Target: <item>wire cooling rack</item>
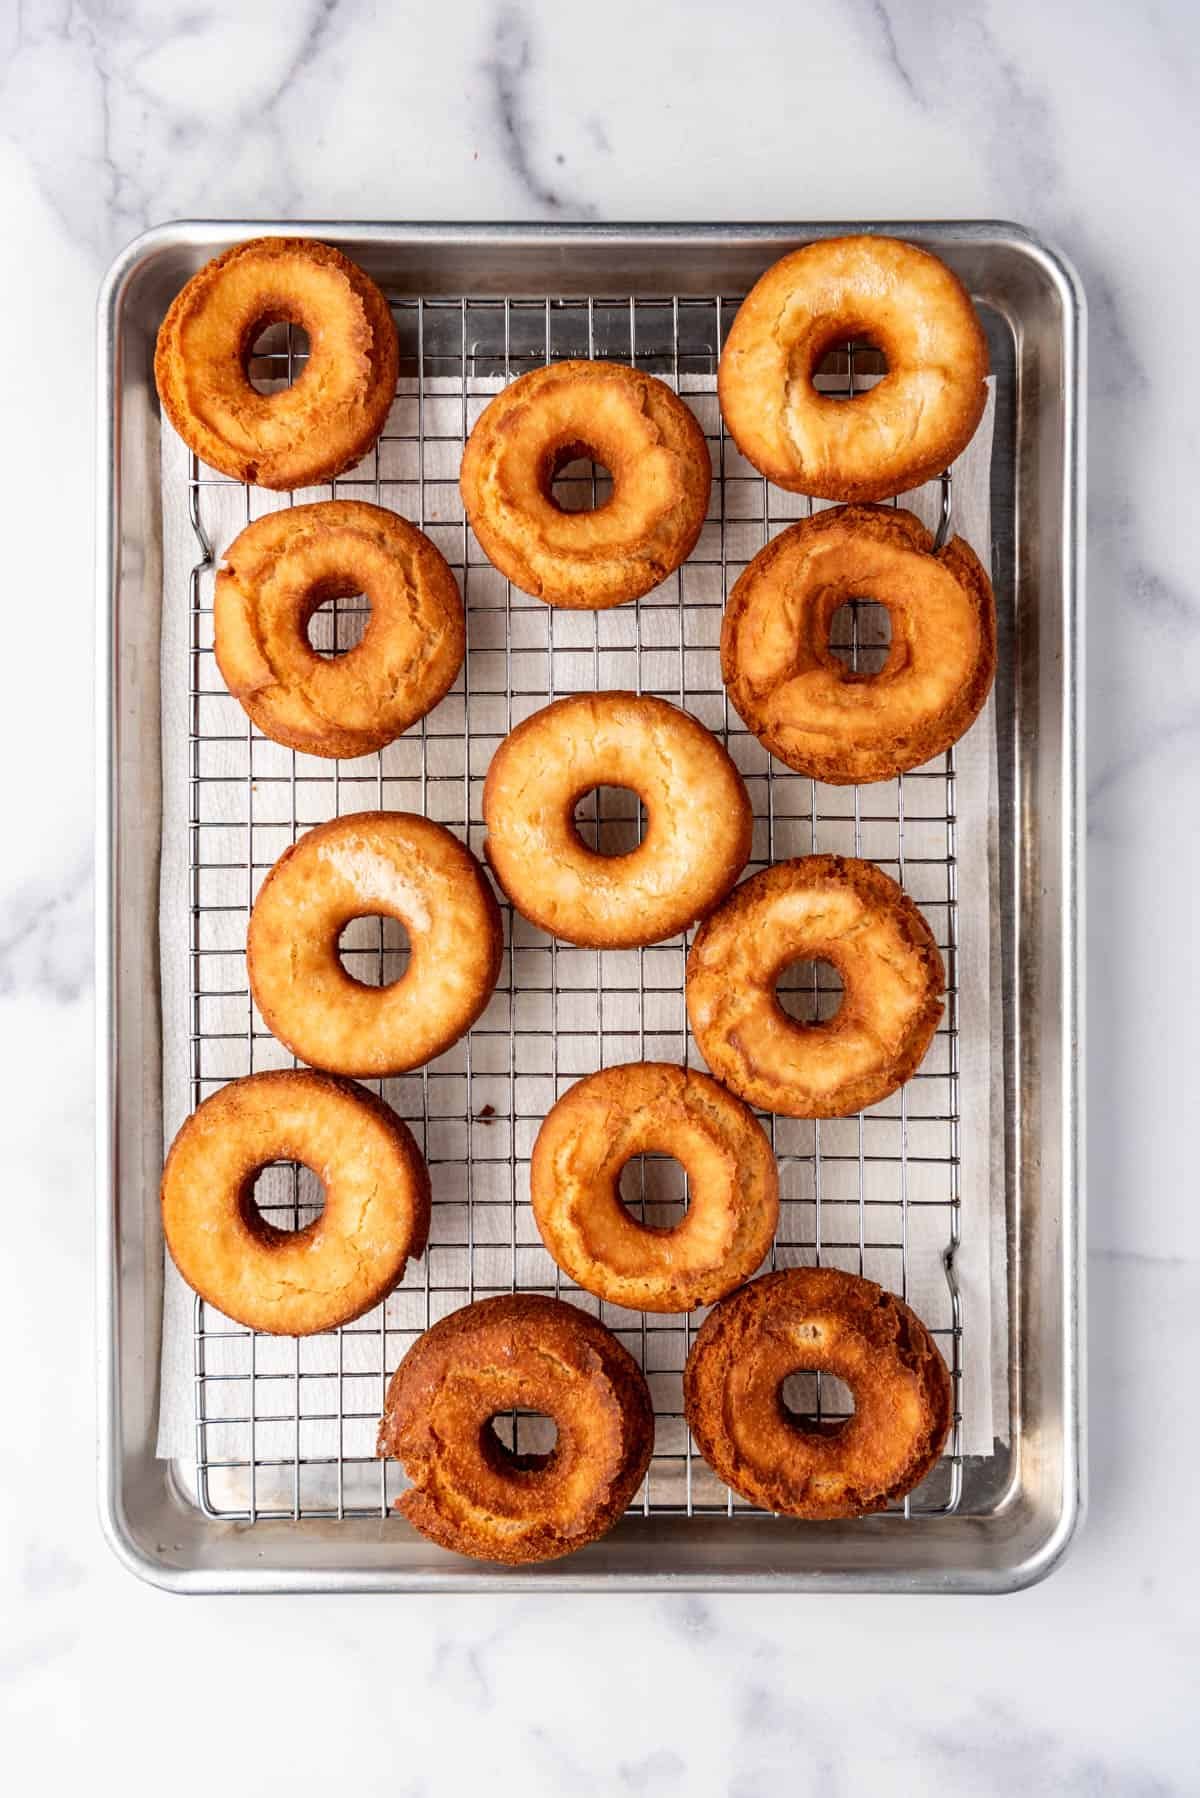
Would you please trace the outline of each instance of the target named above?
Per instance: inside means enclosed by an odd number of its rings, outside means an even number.
[[[942,1268],[936,1299],[925,1282],[923,1310],[953,1373],[957,1414],[948,1454],[895,1515],[955,1509],[961,1496],[962,1315],[952,1267],[959,1226],[959,1098],[954,751],[922,770],[862,789],[822,787],[770,760],[728,706],[717,655],[723,600],[739,572],[772,534],[811,509],[811,502],[769,486],[726,440],[715,399],[716,360],[738,299],[404,299],[393,306],[402,352],[396,402],[376,452],[333,486],[285,497],[238,486],[191,460],[187,502],[199,553],[189,582],[191,1080],[193,1105],[232,1077],[295,1063],[268,1032],[248,993],[243,950],[250,905],[270,866],[304,829],[337,814],[378,808],[421,811],[482,852],[482,778],[504,735],[525,716],[563,693],[620,688],[662,695],[691,711],[726,743],[747,784],[756,816],[751,872],[775,860],[819,850],[867,856],[898,877],[929,919],[947,964],[947,1010],[926,1061],[898,1095],[857,1118],[821,1121],[765,1118],[780,1166],[782,1209],[771,1265],[839,1265],[909,1297],[918,1255]],[[472,1299],[517,1289],[562,1294],[605,1320],[641,1362],[656,1402],[655,1455],[634,1511],[735,1516],[744,1509],[693,1449],[682,1415],[681,1370],[700,1318],[627,1312],[576,1290],[543,1250],[528,1205],[529,1157],[541,1118],[572,1081],[602,1066],[650,1058],[704,1066],[687,1033],[683,994],[687,938],[636,951],[592,951],[557,943],[513,913],[501,894],[507,952],[494,998],[470,1036],[425,1068],[401,1079],[369,1082],[411,1126],[429,1162],[434,1201],[429,1249],[382,1307],[334,1333],[296,1340],[253,1334],[196,1299],[194,1331],[195,1447],[198,1500],[210,1516],[232,1519],[386,1516],[405,1481],[398,1466],[374,1459],[374,1438],[390,1374],[422,1329]],[[336,495],[369,499],[413,519],[442,550],[463,588],[469,651],[457,686],[419,726],[375,756],[334,764],[296,754],[261,738],[223,687],[211,649],[214,563],[243,523],[278,505]],[[715,473],[710,513],[693,558],[641,602],[604,613],[559,612],[519,592],[486,562],[466,523],[456,482],[465,436],[492,392],[528,368],[575,355],[626,362],[670,381],[694,409],[708,435]],[[670,1158],[645,1157],[626,1167],[621,1192],[635,1214],[656,1225],[677,1220],[687,1199],[681,1167]],[[342,954],[356,978],[381,983],[403,973],[407,950],[401,926],[370,917],[348,927]],[[298,1227],[318,1213],[320,1190],[308,1170],[280,1164],[260,1174],[254,1198],[278,1227]],[[598,849],[618,853],[639,841],[641,817],[630,793],[602,788],[580,806],[579,830]],[[855,668],[879,666],[887,614],[855,599],[834,620],[834,643]],[[795,1375],[783,1394],[792,1411],[829,1426],[847,1414],[847,1394],[835,1379]],[[309,626],[315,648],[336,654],[359,640],[368,608],[362,598],[327,603]],[[780,996],[797,1017],[829,1016],[838,999],[831,968],[790,969]],[[266,388],[292,378],[305,352],[300,333],[280,327],[257,347],[250,374]],[[561,473],[555,495],[568,508],[604,497],[605,471],[579,462]],[[849,345],[826,361],[827,379],[851,394],[874,354]],[[508,1444],[525,1452],[546,1446],[546,1420],[519,1415],[497,1423]]]

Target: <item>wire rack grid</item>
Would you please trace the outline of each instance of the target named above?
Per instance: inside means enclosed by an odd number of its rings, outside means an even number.
[[[813,505],[767,484],[726,439],[715,398],[716,362],[738,298],[406,298],[393,301],[402,357],[396,400],[377,450],[334,486],[284,497],[238,486],[191,459],[187,501],[199,553],[189,581],[190,1086],[193,1105],[234,1076],[295,1063],[268,1032],[249,994],[243,952],[249,910],[266,871],[304,829],[332,815],[377,808],[421,811],[482,852],[482,782],[493,751],[519,720],[565,692],[622,688],[663,695],[695,714],[725,742],[750,791],[756,820],[750,871],[792,855],[821,850],[868,856],[897,876],[927,915],[947,963],[947,1010],[925,1064],[896,1096],[859,1117],[821,1122],[764,1117],[780,1167],[781,1212],[771,1266],[829,1263],[866,1275],[907,1297],[918,1251],[943,1269],[933,1328],[955,1379],[955,1422],[947,1455],[893,1516],[954,1510],[961,1499],[962,1314],[952,1268],[960,1223],[954,751],[892,782],[861,788],[824,788],[772,761],[729,709],[717,655],[721,614],[731,583],[768,538]],[[739,1516],[745,1509],[695,1452],[682,1417],[681,1372],[700,1317],[631,1314],[576,1290],[541,1247],[528,1204],[529,1154],[544,1112],[579,1076],[614,1063],[652,1058],[703,1066],[687,1031],[682,988],[687,939],[633,951],[591,951],[559,944],[520,918],[498,892],[505,920],[506,956],[493,1000],[472,1033],[429,1066],[403,1079],[369,1082],[411,1126],[430,1166],[434,1203],[429,1249],[390,1298],[363,1320],[304,1340],[255,1335],[196,1299],[194,1321],[196,1491],[205,1513],[227,1519],[387,1516],[404,1482],[399,1468],[374,1458],[374,1437],[390,1374],[419,1333],[442,1315],[481,1296],[518,1289],[559,1293],[604,1319],[640,1360],[656,1402],[656,1452],[634,1512]],[[455,690],[406,736],[368,759],[327,764],[261,738],[223,687],[212,652],[212,577],[232,534],[265,508],[333,495],[368,498],[413,520],[436,542],[462,584],[469,650]],[[691,560],[643,601],[607,613],[558,612],[516,590],[485,560],[464,518],[456,478],[465,437],[490,395],[525,369],[573,356],[620,360],[667,379],[693,407],[708,436],[715,470],[710,514]],[[671,1158],[643,1157],[626,1167],[621,1194],[644,1222],[669,1225],[687,1202],[683,1170]],[[368,917],[349,925],[341,950],[351,973],[382,985],[407,965],[403,929]],[[321,1191],[308,1169],[278,1165],[261,1173],[254,1198],[275,1225],[298,1228],[318,1213]],[[579,830],[597,848],[615,854],[640,840],[641,814],[631,793],[601,788],[580,807]],[[855,599],[835,619],[834,645],[859,670],[878,666],[888,627],[883,609]],[[838,1000],[831,968],[809,965],[788,971],[781,1002],[801,1018],[829,1016]],[[309,627],[315,648],[337,654],[359,639],[368,607],[363,597],[327,602]],[[795,1413],[830,1428],[848,1411],[840,1383],[801,1373],[783,1394]],[[281,326],[257,347],[250,375],[266,387],[292,380],[305,350],[298,332]],[[555,497],[568,508],[603,499],[606,472],[579,462],[561,472]],[[825,380],[851,395],[874,354],[849,345],[826,360]],[[497,1423],[510,1448],[533,1453],[546,1447],[546,1420],[520,1415]]]

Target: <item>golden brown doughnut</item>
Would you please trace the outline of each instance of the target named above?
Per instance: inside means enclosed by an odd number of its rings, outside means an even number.
[[[463,457],[460,484],[468,518],[486,555],[515,585],[551,605],[579,609],[609,608],[649,592],[691,555],[705,518],[711,484],[711,463],[704,434],[689,408],[659,379],[617,363],[567,360],[524,374],[494,398],[474,425]],[[605,466],[612,475],[612,496],[591,511],[566,512],[553,499],[552,484],[559,469],[581,455]]]
[[[608,1531],[625,1511],[645,1475],[653,1447],[653,1407],[643,1374],[616,1337],[594,1318],[550,1296],[515,1294],[478,1301],[440,1320],[414,1343],[390,1381],[378,1437],[378,1455],[400,1460],[413,1484],[395,1503],[417,1530],[447,1549],[478,1559],[514,1564],[548,1560],[575,1551]],[[557,1426],[557,1441],[548,1455],[515,1455],[495,1437],[490,1420],[513,1409],[548,1414]]]
[[[931,535],[912,513],[888,507],[857,505],[821,511],[785,530],[764,548],[739,578],[728,600],[721,638],[722,672],[733,706],[768,750],[792,768],[832,785],[885,780],[928,761],[955,742],[976,718],[992,686],[996,657],[995,610],[990,580],[969,546],[957,537],[935,554]],[[888,608],[892,637],[886,664],[875,674],[853,672],[830,649],[830,624],[840,605],[852,598],[869,598]]]
[[[757,1507],[806,1519],[856,1518],[886,1508],[917,1486],[938,1460],[954,1415],[951,1379],[933,1336],[906,1303],[871,1281],[829,1268],[803,1268],[769,1273],[722,1301],[706,1318],[691,1349],[684,1372],[685,1416],[701,1454],[723,1481]],[[842,1380],[852,1392],[856,1409],[846,1421],[807,1427],[786,1410],[781,1390],[789,1374],[805,1370],[826,1372]]]
[[[718,396],[723,417],[740,450],[761,473],[781,487],[824,498],[877,501],[912,489],[946,469],[969,442],[986,407],[987,343],[965,287],[940,259],[899,239],[862,235],[816,241],[783,257],[760,278],[738,310],[718,365]],[[836,343],[866,338],[886,355],[888,372],[876,385],[848,400],[817,392],[812,379],[822,358]]]
[[[610,1067],[580,1080],[554,1105],[541,1126],[532,1155],[531,1196],[534,1218],[550,1255],[578,1285],[616,1305],[651,1312],[680,1312],[713,1302],[751,1276],[768,1254],[778,1220],[778,1174],[768,1138],[750,1111],[706,1075],[663,1062]],[[618,1192],[621,1170],[630,1159],[645,1152],[674,1156],[691,1180],[689,1204],[682,1222],[669,1230],[641,1224],[626,1209]]]
[[[225,683],[263,734],[292,749],[327,757],[357,757],[385,746],[428,712],[449,690],[462,664],[466,644],[463,607],[454,576],[428,537],[394,513],[364,502],[336,500],[300,506],[267,515],[248,525],[228,548],[215,583],[213,648]],[[359,644],[332,658],[318,654],[309,643],[305,627],[324,601],[361,594],[370,602],[370,616]]]
[[[699,1048],[714,1075],[744,1099],[768,1111],[803,1117],[836,1117],[856,1112],[886,1097],[910,1077],[928,1049],[943,1009],[944,974],[941,957],[926,920],[894,880],[870,862],[833,855],[815,855],[776,864],[746,880],[699,930],[687,960],[686,992],[689,1020]],[[845,994],[835,1016],[821,1023],[799,1023],[784,1012],[775,993],[776,980],[787,965],[806,960],[830,962],[842,979]]]
[[[309,830],[272,867],[255,900],[248,929],[247,958],[251,991],[269,1030],[300,1058],[330,1072],[368,1077],[398,1074],[429,1061],[461,1037],[484,1011],[496,983],[503,950],[501,917],[487,877],[469,850],[445,827],[412,813],[368,812],[343,816]],[[340,934],[350,920],[370,914],[398,918],[408,931],[412,957],[403,978],[383,987],[365,985],[348,974],[337,951]]]
[[[398,342],[387,302],[375,283],[336,248],[301,238],[258,238],[235,246],[204,266],[176,296],[158,333],[154,375],[163,409],[186,444],[209,466],[236,480],[288,491],[329,481],[362,458],[381,434],[394,395],[398,368]],[[259,394],[248,378],[247,365],[255,339],[266,326],[280,321],[299,325],[311,343],[307,360],[291,387],[272,394]]]
[[[232,1081],[207,1098],[179,1131],[168,1155],[160,1191],[166,1243],[183,1279],[224,1315],[254,1330],[297,1336],[333,1329],[371,1310],[402,1279],[407,1259],[424,1253],[430,1214],[430,1187],[424,1161],[408,1129],[388,1107],[368,1091],[308,1070],[265,1072]],[[324,1183],[325,1203],[321,1216],[295,1232],[279,1229],[265,1220],[253,1200],[254,1177],[263,1167],[280,1160],[302,1162]]]
[[[550,704],[514,728],[493,757],[484,785],[485,854],[512,904],[529,920],[569,943],[601,947],[631,947],[668,939],[704,915],[729,891],[749,856],[753,818],[744,783],[724,749],[698,721],[663,699],[620,692],[575,695]],[[574,807],[583,794],[602,785],[630,788],[641,797],[648,817],[641,845],[625,855],[608,856],[590,851],[574,826]]]

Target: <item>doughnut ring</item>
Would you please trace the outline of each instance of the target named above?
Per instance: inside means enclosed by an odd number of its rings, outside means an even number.
[[[830,785],[884,780],[920,765],[949,748],[977,717],[991,688],[996,662],[995,610],[990,580],[969,546],[958,536],[936,553],[931,535],[912,513],[892,508],[857,505],[824,510],[786,529],[759,553],[737,581],[726,608],[721,639],[722,673],[734,708],[769,751],[792,768]],[[888,608],[892,640],[883,669],[873,674],[853,672],[830,650],[830,625],[840,605],[855,597],[868,597]]]
[[[204,266],[176,296],[158,333],[154,375],[162,407],[184,443],[208,466],[236,480],[280,491],[327,482],[363,458],[382,432],[395,393],[399,346],[387,302],[375,283],[336,248],[301,238],[258,238],[235,246]],[[247,365],[255,339],[268,324],[286,321],[304,328],[311,346],[306,362],[290,388],[273,394],[259,393],[248,379]]]
[[[938,1461],[954,1415],[951,1379],[933,1336],[906,1303],[871,1281],[830,1268],[796,1268],[764,1275],[721,1302],[706,1318],[691,1349],[684,1372],[684,1414],[701,1454],[722,1480],[755,1506],[807,1520],[857,1517],[885,1509],[916,1487]],[[822,1371],[840,1378],[852,1391],[856,1409],[846,1421],[807,1425],[786,1410],[781,1391],[787,1376],[801,1370]]]
[[[697,720],[662,699],[616,692],[572,696],[550,704],[513,729],[493,757],[484,785],[485,852],[499,882],[517,910],[534,924],[569,943],[598,947],[631,947],[669,939],[712,909],[733,886],[750,853],[753,816],[744,784],[725,750]],[[583,842],[574,823],[574,806],[585,793],[602,785],[632,788],[648,812],[642,844],[627,854],[608,856],[591,851]]]
[[[531,1195],[534,1218],[550,1255],[577,1284],[611,1303],[643,1311],[680,1312],[713,1302],[750,1277],[768,1255],[778,1219],[778,1174],[768,1138],[749,1110],[705,1074],[661,1062],[610,1067],[580,1080],[554,1105],[541,1126],[532,1155]],[[686,1215],[676,1227],[664,1229],[636,1222],[620,1200],[620,1170],[634,1157],[647,1152],[674,1156],[690,1176],[690,1197]]]
[[[462,460],[460,486],[470,524],[490,561],[521,589],[553,606],[599,610],[638,598],[658,585],[689,556],[701,532],[711,488],[711,463],[704,434],[690,409],[659,379],[618,363],[566,360],[522,375],[493,399],[474,425]],[[552,484],[561,467],[584,455],[605,466],[612,473],[612,495],[593,510],[566,512],[553,499]]]
[[[449,690],[462,665],[465,647],[464,607],[449,567],[427,536],[395,514],[365,502],[334,500],[268,514],[247,526],[229,547],[215,581],[214,652],[225,683],[263,735],[292,749],[329,758],[363,756],[394,740],[430,710]],[[370,601],[370,615],[360,643],[331,659],[314,651],[305,632],[310,619],[325,601],[361,593]]]
[[[817,854],[776,864],[746,880],[698,931],[687,961],[686,992],[689,1021],[702,1055],[714,1075],[743,1099],[768,1111],[801,1117],[834,1117],[852,1114],[887,1097],[911,1076],[929,1047],[943,1009],[944,975],[941,957],[926,919],[893,879],[869,861]],[[776,979],[790,963],[807,960],[828,961],[841,977],[845,993],[835,1016],[821,1023],[799,1023],[785,1013],[775,994]]]
[[[339,817],[310,830],[285,852],[266,877],[253,906],[247,935],[247,960],[251,993],[270,1031],[303,1061],[335,1073],[362,1077],[395,1075],[424,1064],[456,1042],[485,1010],[498,976],[503,949],[501,915],[484,871],[467,848],[444,826],[410,813],[368,812]],[[403,978],[383,987],[368,986],[348,974],[338,954],[339,934],[352,919],[373,914],[400,919],[410,936],[411,960]]]
[[[766,271],[741,304],[718,364],[718,398],[725,423],[744,456],[774,484],[810,495],[843,500],[881,500],[912,489],[947,469],[973,436],[986,405],[987,343],[969,296],[959,279],[934,255],[894,238],[860,235],[819,240],[788,254]],[[838,343],[863,337],[883,351],[889,368],[879,383],[848,400],[817,392],[812,380],[824,354]]]
[[[521,1564],[551,1559],[573,1552],[607,1532],[626,1510],[644,1476],[652,1453],[654,1420],[650,1394],[640,1369],[615,1336],[594,1318],[555,1298],[515,1293],[478,1301],[438,1321],[415,1342],[391,1379],[378,1435],[378,1456],[399,1459],[413,1484],[395,1506],[421,1534],[457,1553],[492,1562]],[[548,1454],[513,1454],[488,1427],[498,1414],[519,1409],[548,1414],[557,1427],[557,1442]]]
[[[408,1258],[423,1254],[430,1217],[430,1187],[424,1161],[408,1129],[390,1109],[368,1091],[308,1070],[264,1072],[232,1081],[207,1098],[179,1131],[168,1155],[160,1192],[166,1244],[183,1278],[208,1303],[239,1324],[258,1331],[299,1336],[333,1329],[371,1310],[402,1279]],[[279,1229],[264,1219],[253,1199],[254,1177],[263,1167],[280,1160],[302,1162],[325,1184],[325,1205],[321,1216],[295,1232]]]

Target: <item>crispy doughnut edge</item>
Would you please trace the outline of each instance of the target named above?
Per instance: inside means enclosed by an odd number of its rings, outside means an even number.
[[[302,1072],[306,1079],[354,1100],[372,1113],[387,1128],[413,1180],[413,1222],[408,1251],[394,1279],[365,1302],[339,1318],[337,1324],[324,1323],[305,1334],[323,1334],[367,1314],[403,1281],[409,1262],[422,1258],[428,1245],[431,1216],[432,1191],[428,1167],[411,1131],[386,1102],[356,1082],[306,1067],[300,1070],[278,1069],[242,1077],[259,1083],[291,1078]],[[292,1334],[273,1331],[260,1320],[234,1316],[219,1295],[196,1284],[179,1269],[180,1275],[205,1303],[259,1334]],[[160,1208],[176,1148],[196,1113],[192,1112],[176,1134],[166,1159],[160,1186]],[[164,1217],[164,1240],[178,1269]]]
[[[730,772],[739,796],[739,835],[723,859],[713,882],[714,896],[668,929],[633,938],[619,931],[598,929],[568,937],[550,921],[550,915],[524,892],[516,897],[501,877],[486,837],[483,846],[484,856],[511,904],[526,920],[554,937],[580,947],[607,948],[643,947],[666,941],[710,915],[728,898],[748,860],[752,849],[754,814],[744,780],[724,745],[696,718],[665,700],[660,701],[671,713],[686,720],[688,726],[708,737]],[[642,704],[648,696],[626,691],[607,691],[595,694],[569,695],[554,701],[515,726],[494,753],[485,779],[482,806],[485,823],[489,817],[489,804],[493,807],[506,762],[526,736],[534,734],[548,714],[575,704],[580,697]]]
[[[783,1300],[812,1273],[835,1274],[833,1269],[788,1269],[766,1274],[715,1306],[701,1326],[688,1357],[683,1375],[685,1420],[705,1461],[726,1484],[759,1509],[776,1510],[776,1496],[744,1461],[722,1425],[724,1391],[729,1365],[747,1336],[752,1336],[778,1296]],[[923,1398],[923,1428],[902,1475],[882,1491],[862,1494],[838,1508],[821,1505],[789,1507],[783,1514],[807,1521],[832,1521],[870,1516],[904,1497],[926,1477],[939,1460],[954,1419],[953,1383],[937,1343],[925,1324],[902,1299],[872,1281],[844,1273],[847,1290],[846,1302],[825,1300],[825,1308],[875,1324],[874,1336],[885,1336],[872,1312],[894,1320],[895,1357],[917,1375]]]
[[[447,829],[416,813],[421,823],[445,830],[469,861],[463,863],[464,874],[473,880],[485,913],[488,942],[488,977],[481,991],[476,1008],[460,1031],[445,1037],[440,1046],[420,1063],[409,1063],[386,1070],[377,1069],[356,1076],[338,1070],[314,1069],[344,1083],[360,1078],[387,1078],[415,1071],[461,1040],[481,1017],[493,997],[504,956],[503,917],[486,873],[471,850]],[[248,980],[255,1002],[271,1034],[302,1062],[312,1068],[290,1031],[280,1009],[267,998],[256,978],[256,956],[252,906],[246,944]],[[269,885],[306,844],[320,840],[324,834],[332,834],[356,815],[345,814],[314,826],[283,852],[265,877],[255,899],[255,906]],[[365,816],[407,817],[415,814],[387,812]]]
[[[714,1077],[744,1101],[779,1115],[828,1118],[852,1115],[890,1096],[910,1079],[927,1054],[944,1009],[945,973],[942,957],[928,922],[913,900],[874,864],[837,855],[816,855],[773,864],[742,883],[702,925],[689,952],[685,972],[685,1001],[692,1033]],[[864,896],[894,910],[902,930],[931,975],[928,992],[920,1017],[914,1022],[906,1052],[892,1060],[876,1078],[863,1076],[845,1088],[841,1102],[819,1112],[783,1110],[765,1101],[761,1094],[740,1089],[713,1068],[704,1045],[710,1033],[692,1014],[688,982],[699,967],[707,929],[721,920],[747,918],[753,928],[757,896],[753,883],[786,868],[804,868],[808,864],[823,864],[823,869],[811,868],[808,884],[822,873],[838,878]],[[904,904],[897,905],[895,891],[899,891]]]
[[[330,481],[357,464],[371,449],[382,432],[394,398],[399,366],[399,342],[387,302],[377,285],[341,251],[318,240],[299,238],[254,238],[232,246],[200,269],[174,298],[160,327],[154,357],[155,381],[161,404],[177,434],[207,465],[240,482],[276,491],[289,491]],[[372,386],[362,429],[337,457],[323,459],[317,454],[297,472],[291,469],[281,479],[261,464],[271,458],[246,458],[233,451],[211,430],[197,424],[184,398],[179,378],[183,363],[177,337],[183,315],[199,284],[211,286],[225,266],[253,250],[283,259],[298,254],[338,269],[362,303],[372,330]]]
[[[567,1331],[598,1360],[620,1410],[627,1443],[623,1465],[586,1532],[566,1540],[553,1528],[534,1529],[518,1544],[498,1540],[485,1532],[459,1528],[441,1515],[422,1487],[415,1485],[394,1501],[394,1506],[420,1534],[451,1552],[498,1564],[525,1565],[559,1558],[577,1551],[608,1533],[622,1517],[650,1465],[654,1441],[654,1412],[646,1380],[635,1360],[606,1326],[571,1304],[540,1295],[517,1293],[478,1301],[444,1317],[417,1339],[391,1377],[378,1433],[376,1455],[404,1463],[399,1443],[408,1419],[406,1407],[421,1402],[421,1386],[433,1378],[439,1386],[460,1338],[490,1326],[489,1310],[501,1327],[525,1323],[540,1327],[548,1337]]]
[[[916,516],[904,510],[871,504],[843,506],[816,513],[779,533],[742,573],[729,596],[722,627],[720,650],[722,678],[735,710],[768,752],[787,766],[829,785],[865,784],[889,779],[923,765],[958,741],[974,723],[992,690],[997,666],[996,613],[992,584],[979,558],[965,540],[956,536],[939,551],[933,550],[934,538]],[[771,580],[774,566],[797,537],[807,537],[848,525],[882,535],[902,538],[905,546],[945,566],[971,601],[980,623],[981,651],[971,683],[963,691],[958,705],[941,720],[941,728],[914,734],[907,749],[881,746],[873,758],[864,751],[855,752],[854,766],[835,750],[798,757],[784,753],[778,738],[742,686],[738,675],[737,630],[759,582]]]
[[[990,366],[987,341],[969,293],[962,281],[941,258],[905,240],[885,236],[866,239],[878,248],[899,245],[939,263],[962,302],[963,346],[970,356],[962,384],[972,392],[934,449],[923,457],[911,457],[898,477],[878,479],[824,478],[810,471],[799,471],[793,458],[773,458],[759,443],[754,446],[753,455],[732,421],[741,409],[729,395],[735,379],[732,362],[723,351],[718,364],[717,389],[719,407],[730,435],[745,458],[774,485],[812,497],[847,502],[879,502],[913,490],[942,473],[962,452],[975,434],[987,404],[986,380]],[[782,278],[783,267],[812,250],[829,249],[854,241],[850,236],[817,240],[783,256],[760,276],[747,299],[774,277]],[[847,336],[863,321],[846,313],[844,321]],[[736,315],[725,347],[738,344]]]
[[[544,1245],[557,1264],[583,1289],[621,1307],[655,1313],[681,1314],[716,1301],[744,1283],[761,1266],[770,1249],[779,1219],[779,1173],[768,1135],[749,1107],[726,1087],[702,1071],[659,1062],[642,1062],[607,1068],[578,1080],[553,1106],[544,1119],[534,1144],[530,1167],[531,1208]],[[561,1135],[594,1110],[605,1116],[632,1097],[636,1109],[644,1109],[639,1094],[649,1079],[661,1081],[663,1103],[677,1102],[710,1112],[731,1108],[713,1127],[713,1140],[740,1156],[739,1166],[753,1160],[762,1189],[753,1201],[732,1184],[726,1207],[733,1220],[737,1239],[722,1267],[695,1270],[685,1265],[670,1275],[615,1275],[599,1255],[582,1260],[565,1251],[553,1157]]]
[[[255,689],[233,674],[222,659],[221,596],[224,587],[240,585],[231,559],[248,538],[253,546],[259,519],[244,527],[221,557],[216,578],[214,657],[227,687],[262,735],[288,749],[328,759],[355,759],[389,746],[426,717],[449,692],[461,671],[466,651],[466,623],[461,591],[448,564],[428,535],[399,514],[363,501],[328,500],[302,505],[284,513],[266,515],[268,519],[296,519],[298,535],[327,524],[329,528],[352,527],[358,522],[347,510],[380,514],[387,522],[375,527],[417,559],[426,561],[426,580],[437,587],[453,643],[440,676],[428,680],[413,701],[421,710],[398,730],[390,725],[371,731],[349,729],[328,720],[322,732],[310,734],[291,730],[278,719],[276,706],[259,698]],[[313,512],[325,515],[314,523]]]
[[[706,518],[712,482],[711,456],[703,429],[684,400],[656,378],[616,363],[602,365],[607,373],[627,380],[641,393],[652,382],[660,405],[672,422],[674,452],[693,465],[699,475],[690,506],[680,506],[667,556],[655,559],[647,554],[653,540],[643,538],[645,571],[633,574],[617,593],[565,583],[551,590],[526,557],[495,528],[480,489],[481,465],[507,415],[503,402],[519,383],[515,382],[495,397],[477,421],[465,448],[460,471],[460,490],[472,529],[491,565],[524,592],[559,610],[600,610],[635,601],[654,590],[690,557],[699,539]],[[638,546],[633,546],[628,559],[638,561]],[[548,364],[561,373],[564,365]]]

